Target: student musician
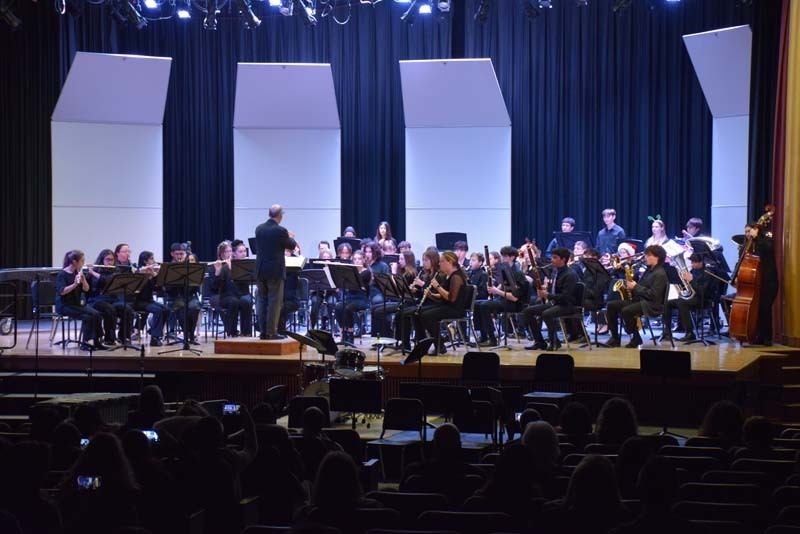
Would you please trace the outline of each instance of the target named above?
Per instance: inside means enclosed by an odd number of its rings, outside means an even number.
[[[664,304],[668,282],[668,278],[663,266],[666,258],[666,251],[659,245],[653,245],[645,249],[644,256],[647,269],[637,282],[632,280],[624,282],[626,289],[632,296],[631,300],[618,300],[607,303],[607,317],[611,337],[608,343],[608,347],[619,347],[621,343],[618,331],[618,321],[621,316],[626,332],[631,336],[626,348],[635,348],[643,343],[637,327],[637,317],[643,315],[653,317],[662,315],[664,310]]]
[[[102,313],[90,306],[84,305],[83,296],[90,291],[90,286],[82,271],[85,263],[85,254],[79,250],[72,250],[65,254],[62,270],[58,273],[55,283],[55,308],[57,313],[82,321],[82,341],[80,345],[81,351],[106,350],[107,347],[103,345],[101,339],[103,335],[102,324],[103,318]]]
[[[411,286],[417,277],[416,260],[412,251],[407,251],[399,254],[397,263],[391,263],[390,267],[392,275],[401,275],[407,285]],[[386,302],[385,311],[383,305],[374,308],[372,313],[373,321],[377,321],[383,325],[389,316],[397,313],[400,307],[400,303],[396,298]],[[405,348],[410,350],[410,321],[407,321],[402,332],[402,337],[405,342]],[[395,314],[395,325],[393,328],[395,336],[400,336],[399,323],[402,319]],[[413,301],[407,300],[404,304],[404,310],[416,309]]]
[[[347,226],[344,230],[342,234],[342,237],[346,237],[353,238],[357,237],[355,229],[351,226]]]
[[[455,253],[451,251],[447,251],[441,254],[439,263],[440,277],[434,277],[429,285],[428,293],[431,304],[427,306],[423,306],[419,314],[415,315],[416,329],[426,331],[429,336],[437,340],[437,354],[444,354],[446,351],[443,340],[440,335],[439,320],[462,317],[469,303],[466,302],[468,281]]]
[[[121,267],[131,267],[130,256],[131,258],[131,250],[129,245],[125,243],[121,243],[116,246],[114,251],[115,261],[115,265]]]
[[[661,216],[656,216],[657,218],[650,217],[651,221],[651,236],[645,241],[645,248],[652,245],[663,245],[670,240],[666,233],[664,222],[659,217]]]
[[[691,271],[685,271],[680,273],[681,278],[690,284],[695,293],[690,299],[673,299],[668,301],[664,313],[663,323],[668,326],[671,322],[673,310],[678,309],[679,322],[685,335],[677,340],[686,342],[696,340],[691,317],[691,310],[696,309],[713,298],[712,293],[714,289],[716,280],[706,273],[703,258],[700,254],[695,253],[690,256]],[[667,340],[671,335],[665,330],[662,340]]]
[[[395,239],[393,238],[391,228],[387,221],[381,221],[377,227],[375,236],[374,240],[380,247],[384,246],[386,242],[390,241],[394,243],[395,247],[397,243]]]
[[[510,268],[516,287],[513,291],[500,274],[500,262],[493,264],[492,269],[494,279],[487,289],[489,300],[476,301],[474,311],[476,326],[480,333],[479,343],[483,346],[493,346],[498,345],[493,326],[492,313],[515,313],[521,311],[528,302],[529,298],[530,286],[524,275],[516,265],[516,260],[518,256],[518,250],[512,246],[503,246],[500,251],[502,262]],[[492,252],[490,256],[490,263],[492,256],[496,253]]]
[[[453,246],[453,251],[458,258],[459,262],[465,269],[469,269],[468,249],[468,245],[466,241],[460,241],[455,242]]]
[[[616,211],[612,208],[602,210],[602,216],[605,227],[598,232],[596,242],[596,248],[604,255],[610,255],[616,252],[618,245],[625,239],[626,235],[624,229],[615,223],[616,217]]]
[[[432,280],[438,275],[440,267],[440,257],[438,252],[434,249],[428,249],[423,253],[422,260],[422,268],[410,284],[411,291],[419,303]],[[406,306],[401,317],[404,322],[403,327],[403,343],[406,349],[410,348],[410,335],[412,328],[412,319],[417,313],[418,309],[418,305]],[[421,325],[415,322],[415,342],[418,342],[425,337],[425,332]],[[428,298],[425,302],[429,305]]]
[[[111,280],[118,271],[115,268],[116,255],[111,249],[104,249],[98,255],[95,265],[101,265],[108,268],[89,269],[87,275],[91,288],[89,294],[88,303],[103,314],[104,320],[105,345],[115,345],[117,341],[115,334],[116,324],[119,319],[119,339],[123,344],[130,343],[133,320],[133,309],[130,302],[126,306],[126,300],[117,295],[107,295],[103,293]],[[128,298],[132,301],[134,297],[132,295]]]
[[[562,219],[561,226],[561,233],[569,233],[574,231],[576,223],[574,218],[570,217],[566,217]],[[549,259],[552,255],[552,251],[558,246],[557,239],[554,237],[549,243],[546,249],[545,253],[545,257]]]
[[[534,338],[535,343],[524,348],[528,350],[546,350],[551,351],[558,350],[561,346],[557,336],[558,326],[557,321],[559,317],[575,313],[575,307],[580,305],[577,299],[578,278],[572,269],[566,266],[570,258],[570,251],[566,248],[558,247],[552,250],[551,260],[552,264],[549,288],[538,289],[537,294],[542,303],[527,307],[523,312],[526,321]],[[549,343],[545,343],[541,330],[542,322],[546,324],[548,331]]]
[[[383,252],[379,243],[375,241],[368,241],[364,247],[364,260],[366,265],[373,274],[390,274],[390,268],[382,259]],[[378,307],[382,307],[384,299],[380,290],[373,282],[369,289],[369,293],[371,309],[374,312]],[[385,320],[373,320],[371,324],[371,330],[370,335],[389,336],[389,328]]]
[[[350,244],[345,242],[346,243],[340,243],[337,249],[337,259],[344,260],[348,261],[351,260],[352,252],[352,248]]]
[[[488,282],[488,276],[484,268],[485,259],[483,254],[479,252],[475,252],[470,255],[469,262],[469,267],[467,271],[468,280],[471,285],[475,286],[476,294],[476,300],[488,300],[488,294],[487,286]]]
[[[147,311],[151,317],[149,322],[150,326],[149,332],[151,337],[150,346],[155,347],[162,346],[162,341],[165,319],[168,312],[167,308],[159,302],[155,301],[155,278],[158,273],[160,266],[155,261],[153,252],[149,251],[142,251],[139,256],[138,261],[139,268],[138,272],[144,274],[148,277],[148,281],[136,296],[133,305],[133,309],[140,312]],[[140,331],[145,325],[139,325]]]
[[[239,301],[239,312],[241,331],[241,335],[249,336],[253,335],[253,300],[249,282],[242,282],[234,281]],[[236,239],[232,243],[232,259],[236,260],[247,259],[249,255],[248,250],[243,241]]]
[[[213,263],[209,264],[206,270],[203,292],[205,297],[209,298],[212,308],[225,311],[222,315],[226,336],[233,337],[238,336],[237,326],[240,307],[239,292],[233,280],[230,264],[233,254],[233,249],[230,241],[225,240],[218,244],[217,251],[217,260]]]
[[[362,286],[366,289],[366,291],[349,289],[345,290],[341,301],[336,304],[335,313],[336,319],[342,330],[342,342],[350,343],[354,343],[354,333],[355,315],[358,311],[365,310],[369,307],[368,294],[370,284],[372,280],[372,273],[369,268],[365,265],[365,259],[363,254],[360,250],[354,252],[352,257],[353,263],[357,268]]]
[[[197,288],[190,287],[189,300],[187,304],[186,300],[185,291],[183,287],[174,286],[165,288],[169,310],[176,315],[184,334],[187,338],[189,343],[199,345],[195,337],[195,331],[201,309],[200,303],[197,297]],[[173,263],[183,263],[188,261],[187,245],[184,243],[173,243],[171,246],[171,258]]]
[[[775,257],[773,238],[770,233],[759,229],[758,225],[754,222],[749,224],[747,237],[753,240],[751,252],[760,258],[761,285],[758,312],[758,334],[752,345],[771,345],[773,337],[773,314],[772,307],[778,291],[778,275]]]

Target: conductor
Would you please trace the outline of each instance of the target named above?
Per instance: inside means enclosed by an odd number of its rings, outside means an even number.
[[[268,220],[257,227],[255,233],[257,248],[257,267],[258,289],[257,311],[260,330],[260,340],[272,340],[283,339],[286,337],[277,333],[277,329],[283,300],[284,282],[286,274],[285,263],[285,250],[293,250],[298,247],[293,234],[280,225],[284,213],[281,205],[275,204],[270,207]]]

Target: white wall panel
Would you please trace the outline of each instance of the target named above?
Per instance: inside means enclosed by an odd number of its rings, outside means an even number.
[[[254,236],[255,226],[266,220],[268,208],[273,204],[281,204],[287,212],[283,225],[295,232],[304,252],[314,249],[317,241],[338,236],[341,216],[341,192],[340,185],[341,151],[340,129],[234,129],[235,167],[234,199],[235,211],[235,235],[243,239]]]
[[[743,233],[744,226],[747,221],[748,161],[749,147],[749,115],[713,119],[712,142],[712,191],[711,226],[714,235],[720,239],[724,247],[725,257],[732,268],[737,259],[737,247],[729,240],[730,236]]]
[[[511,208],[501,209],[463,208],[449,207],[410,209],[406,209],[406,239],[410,241],[415,252],[418,256],[430,245],[435,245],[435,234],[443,232],[467,232],[470,251],[478,251],[483,252],[483,246],[488,244],[491,250],[498,250],[502,246],[510,244],[511,232]]]

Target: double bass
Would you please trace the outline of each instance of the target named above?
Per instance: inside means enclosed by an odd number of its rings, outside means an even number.
[[[748,236],[734,271],[732,279],[737,291],[731,307],[729,321],[729,333],[731,338],[743,342],[752,343],[758,338],[758,310],[760,301],[761,277],[760,258],[752,252],[754,237]],[[774,205],[766,205],[764,214],[756,222],[755,226],[761,233],[771,223],[775,210]]]

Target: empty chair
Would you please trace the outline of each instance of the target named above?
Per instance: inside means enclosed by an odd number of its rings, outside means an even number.
[[[759,506],[747,503],[717,503],[686,501],[681,501],[676,503],[673,509],[678,516],[688,520],[732,521],[748,525],[758,524],[762,520]]]
[[[793,471],[795,462],[791,461],[751,459],[749,458],[743,458],[734,461],[731,466],[731,470],[738,471],[756,471],[766,473],[776,484],[783,483]]]
[[[715,458],[711,457],[695,457],[689,456],[685,457],[679,456],[662,456],[668,459],[676,468],[684,469],[693,476],[693,480],[697,480],[706,472],[721,468],[722,466],[721,462]]]
[[[313,406],[319,408],[325,416],[325,427],[330,426],[330,410],[327,398],[323,397],[316,397],[296,396],[290,400],[288,410],[288,428],[302,428],[303,415],[306,409]]]
[[[558,404],[573,396],[571,391],[554,391],[555,388],[567,389],[572,390],[574,378],[574,358],[568,354],[555,354],[543,353],[536,358],[534,390],[524,395],[525,400],[536,402],[553,402]]]
[[[755,485],[749,484],[721,484],[699,483],[688,483],[682,485],[679,490],[679,499],[685,501],[692,501],[722,503],[742,503],[759,504],[762,495],[761,488]]]
[[[721,448],[717,447],[710,447],[678,446],[671,445],[662,447],[658,450],[658,454],[665,456],[710,457],[712,457],[722,462],[726,462],[728,458],[727,452]]]
[[[615,455],[617,454],[622,444],[610,444],[592,443],[588,443],[584,448],[583,452],[586,454]]]
[[[401,473],[405,464],[405,448],[411,445],[419,445],[424,443],[424,431],[425,423],[423,403],[417,399],[393,398],[386,403],[382,431],[379,439],[370,441],[369,445],[378,445],[381,459],[382,474],[385,480],[386,476],[385,463],[383,457],[383,446],[389,446],[401,447]],[[385,439],[385,435],[387,430],[396,430],[402,433]]]
[[[756,530],[739,522],[733,521],[691,520],[692,531],[705,534],[756,534]]]
[[[465,512],[443,511],[428,511],[421,514],[418,519],[419,528],[450,530],[465,534],[484,534],[490,532],[499,532],[505,530],[513,530],[514,526],[511,516],[503,513],[487,512]]]
[[[467,352],[464,356],[461,371],[461,379],[463,383],[474,384],[498,384],[500,380],[500,363],[499,354],[492,352]]]
[[[780,486],[773,492],[771,503],[775,510],[780,510],[787,506],[800,504],[800,487],[794,486]]]
[[[789,525],[800,526],[800,505],[792,505],[785,507],[780,511],[776,520],[775,521],[776,524],[785,525]]]
[[[417,518],[421,513],[431,510],[448,510],[450,505],[446,496],[438,493],[422,493],[400,492],[375,491],[367,494],[367,498],[373,499],[380,502],[384,506],[398,511],[403,525],[410,527],[414,526]]]

